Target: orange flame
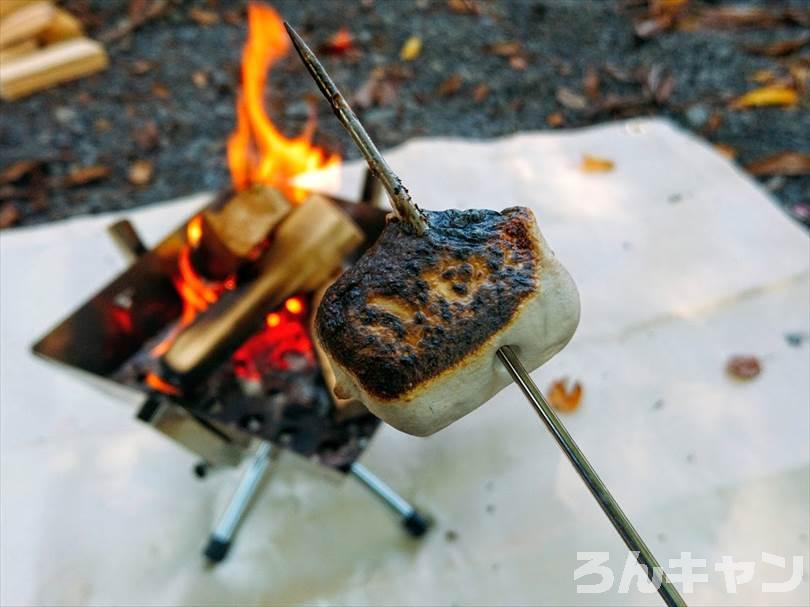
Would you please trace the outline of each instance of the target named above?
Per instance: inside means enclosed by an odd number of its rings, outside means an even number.
[[[270,6],[252,2],[248,8],[248,39],[243,50],[241,90],[237,104],[237,127],[228,140],[227,152],[232,181],[236,190],[240,191],[254,184],[260,183],[280,188],[290,198],[300,203],[305,197],[308,191],[293,184],[292,179],[298,174],[312,170],[329,168],[340,164],[339,155],[328,155],[324,150],[312,145],[311,140],[314,129],[314,117],[310,117],[304,130],[298,137],[286,138],[275,126],[267,115],[264,105],[264,92],[268,69],[288,52],[290,44],[280,17]]]

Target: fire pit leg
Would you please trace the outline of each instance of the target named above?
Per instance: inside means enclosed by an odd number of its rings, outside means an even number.
[[[271,460],[272,446],[269,442],[262,442],[242,477],[231,500],[210,537],[203,555],[212,563],[218,563],[225,558],[231,546],[235,533],[259,487]]]
[[[426,533],[430,526],[430,520],[422,514],[389,486],[360,463],[354,462],[348,471],[376,496],[382,500],[388,507],[400,516],[402,525],[412,537],[420,537]]]

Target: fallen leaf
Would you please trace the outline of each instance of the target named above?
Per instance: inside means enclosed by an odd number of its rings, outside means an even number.
[[[551,386],[548,392],[548,401],[556,410],[566,413],[573,412],[578,408],[581,401],[583,390],[581,383],[576,380],[569,390],[568,385],[568,379],[562,379],[554,382]]]
[[[767,84],[772,82],[776,79],[776,75],[770,70],[766,69],[760,69],[753,73],[748,79],[759,84]]]
[[[755,45],[748,45],[744,48],[749,52],[770,57],[782,57],[793,53],[801,48],[810,42],[810,33],[806,33],[798,37],[771,42],[767,44]]]
[[[740,4],[717,7],[703,7],[696,17],[701,27],[712,27],[722,29],[730,29],[742,27],[752,27],[763,28],[776,26],[781,23],[793,21],[795,16],[789,10],[770,10],[766,8]]]
[[[219,16],[216,12],[197,7],[193,7],[189,12],[189,15],[193,21],[200,25],[205,27],[213,25],[219,22]]]
[[[237,10],[226,10],[223,14],[223,20],[226,24],[237,26],[241,25],[244,20],[243,15]]]
[[[5,202],[0,208],[0,229],[6,229],[16,224],[19,220],[21,216],[17,206],[11,202]]]
[[[586,98],[566,87],[559,87],[556,93],[556,98],[558,102],[569,109],[582,110],[586,108],[588,104]]]
[[[104,132],[109,132],[112,128],[112,123],[107,119],[102,117],[98,119],[94,122],[94,128],[98,133]]]
[[[42,164],[42,161],[38,160],[22,160],[15,162],[0,171],[0,185],[16,182],[26,175],[32,172]]]
[[[715,131],[722,125],[723,121],[723,115],[719,112],[713,112],[709,117],[707,121],[703,130],[707,133],[711,133]]]
[[[721,143],[717,143],[713,146],[719,153],[728,159],[733,160],[736,158],[738,153],[736,149],[731,146],[727,144]]]
[[[554,112],[547,115],[545,120],[547,125],[553,128],[559,127],[564,124],[564,115],[560,112]]]
[[[604,67],[605,72],[618,82],[629,83],[634,82],[636,79],[631,72],[612,63],[606,63]]]
[[[143,151],[150,151],[157,147],[160,139],[157,125],[155,121],[150,120],[142,124],[139,124],[132,132],[132,137],[138,147]]]
[[[803,91],[807,89],[810,82],[810,60],[806,63],[793,62],[788,65],[788,69],[791,77],[792,78],[796,89]]]
[[[152,179],[154,171],[154,166],[152,162],[148,160],[136,160],[130,167],[128,171],[128,180],[133,184],[137,186],[142,186],[148,184]]]
[[[411,61],[415,59],[420,55],[422,48],[422,39],[417,36],[410,36],[405,42],[401,48],[400,53],[400,58],[404,61]]]
[[[675,84],[675,79],[673,75],[659,65],[653,65],[645,74],[643,80],[643,84],[647,92],[659,105],[665,103],[671,95],[674,90]]]
[[[448,0],[448,7],[450,11],[460,14],[473,15],[481,15],[481,8],[475,0]]]
[[[611,160],[586,154],[583,155],[580,167],[582,171],[587,173],[600,172],[608,172],[613,171],[615,167],[615,163]]]
[[[152,61],[141,59],[132,62],[130,66],[130,72],[134,75],[142,75],[148,72],[155,67],[156,63]]]
[[[583,89],[587,97],[593,101],[597,100],[600,95],[600,79],[598,71],[594,68],[589,66],[586,70],[583,80]]]
[[[91,165],[83,167],[79,167],[72,170],[62,179],[62,186],[69,187],[83,185],[100,180],[108,176],[111,171],[110,167],[103,165]]]
[[[209,83],[209,77],[207,72],[203,70],[196,70],[192,75],[192,81],[196,87],[201,89],[207,87]]]
[[[516,41],[504,41],[495,43],[486,46],[486,50],[490,53],[498,56],[509,57],[519,54],[522,50],[522,46],[520,42]]]
[[[515,70],[520,71],[525,71],[528,67],[528,62],[524,56],[516,55],[509,58],[510,67]]]
[[[643,39],[648,39],[653,37],[670,28],[674,25],[675,21],[672,15],[666,14],[662,14],[643,18],[633,22],[634,30],[637,37]]]
[[[476,103],[480,103],[482,101],[488,96],[490,92],[490,88],[485,84],[480,84],[475,87],[473,94],[473,98]]]
[[[164,85],[160,83],[154,83],[152,86],[152,91],[153,95],[157,97],[162,99],[166,99],[170,97],[170,92],[168,88]]]
[[[437,95],[444,97],[454,94],[460,90],[463,82],[462,76],[459,74],[453,74],[441,84],[437,91]]]
[[[784,175],[789,176],[810,175],[810,153],[785,151],[755,161],[746,166],[746,170],[750,173],[757,176]]]
[[[782,85],[769,85],[750,91],[734,100],[729,107],[736,109],[741,109],[753,107],[774,106],[785,106],[789,107],[794,106],[798,103],[798,94],[795,89]]]
[[[355,49],[354,39],[349,29],[345,27],[341,27],[338,31],[331,36],[324,44],[319,47],[320,52],[329,55],[341,55]]]
[[[736,379],[743,380],[749,380],[755,378],[760,374],[762,369],[760,361],[755,356],[733,356],[727,361],[726,368],[727,373]]]

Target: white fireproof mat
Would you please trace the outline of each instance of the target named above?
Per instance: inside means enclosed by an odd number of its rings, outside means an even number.
[[[137,399],[116,400],[75,375],[30,355],[29,345],[125,266],[103,230],[114,217],[101,215],[4,233],[0,236],[2,338],[0,600],[3,605],[99,605],[438,604],[658,605],[658,596],[617,591],[626,555],[620,540],[516,388],[510,386],[480,410],[429,439],[412,438],[385,426],[361,461],[437,519],[433,531],[420,543],[406,538],[388,512],[351,478],[342,483],[297,457],[285,456],[250,514],[226,563],[206,569],[200,551],[240,472],[227,470],[200,483],[190,473],[196,458],[133,418]],[[687,552],[705,560],[707,579],[686,596],[689,605],[805,605],[809,603],[810,342],[790,346],[784,334],[810,332],[810,246],[806,232],[786,218],[759,188],[709,146],[663,121],[637,120],[573,132],[531,133],[485,142],[438,139],[412,141],[387,155],[424,208],[532,206],[547,240],[580,286],[583,319],[573,342],[534,376],[542,388],[563,375],[581,380],[586,393],[580,409],[563,420],[662,563]],[[207,199],[199,196],[128,213],[150,245]],[[576,584],[599,580],[596,575],[573,582],[578,551],[608,551],[616,580],[605,594],[577,594]],[[713,569],[724,555],[757,563],[753,579],[728,595],[723,575]],[[763,374],[749,383],[733,382],[723,371],[732,354],[754,354],[763,362]],[[761,583],[789,580],[794,556],[803,556],[801,579],[790,593],[762,593]],[[583,154],[603,156],[617,163],[613,172],[587,175],[578,168]],[[353,196],[361,177],[358,163],[347,165],[341,192]],[[763,552],[786,558],[786,569],[763,562]]]

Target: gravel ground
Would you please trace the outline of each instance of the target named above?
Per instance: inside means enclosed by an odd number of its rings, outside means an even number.
[[[695,31],[669,30],[643,40],[634,33],[633,20],[646,12],[643,1],[540,0],[468,4],[462,2],[381,0],[360,2],[273,0],[272,5],[317,48],[345,25],[354,37],[355,51],[323,55],[326,66],[345,91],[361,99],[358,114],[381,147],[391,146],[416,136],[437,135],[483,138],[530,130],[577,127],[634,115],[663,115],[727,148],[742,165],[782,151],[810,152],[810,115],[807,91],[800,91],[799,106],[730,110],[730,100],[760,85],[751,80],[762,69],[782,77],[791,63],[810,65],[810,44],[780,58],[757,55],[746,47],[799,37],[808,29],[792,22],[729,28],[703,27]],[[233,126],[241,47],[247,31],[244,2],[170,0],[167,12],[107,46],[111,61],[108,71],[0,107],[0,170],[22,160],[39,161],[33,171],[0,187],[1,223],[26,225],[82,214],[134,207],[228,184],[224,143]],[[303,126],[315,90],[296,57],[287,56],[270,75],[267,99],[273,117],[289,135]],[[90,36],[107,34],[138,0],[73,0],[65,3],[87,22]],[[786,211],[810,224],[810,175],[762,177]],[[318,143],[352,158],[358,156],[323,102],[318,101]],[[422,39],[422,52],[410,62],[399,59],[401,46],[412,35]],[[808,0],[776,2],[759,2],[771,10],[808,9]],[[133,177],[133,163],[146,170]],[[98,166],[97,175],[81,169]],[[704,6],[729,6],[718,1]]]

